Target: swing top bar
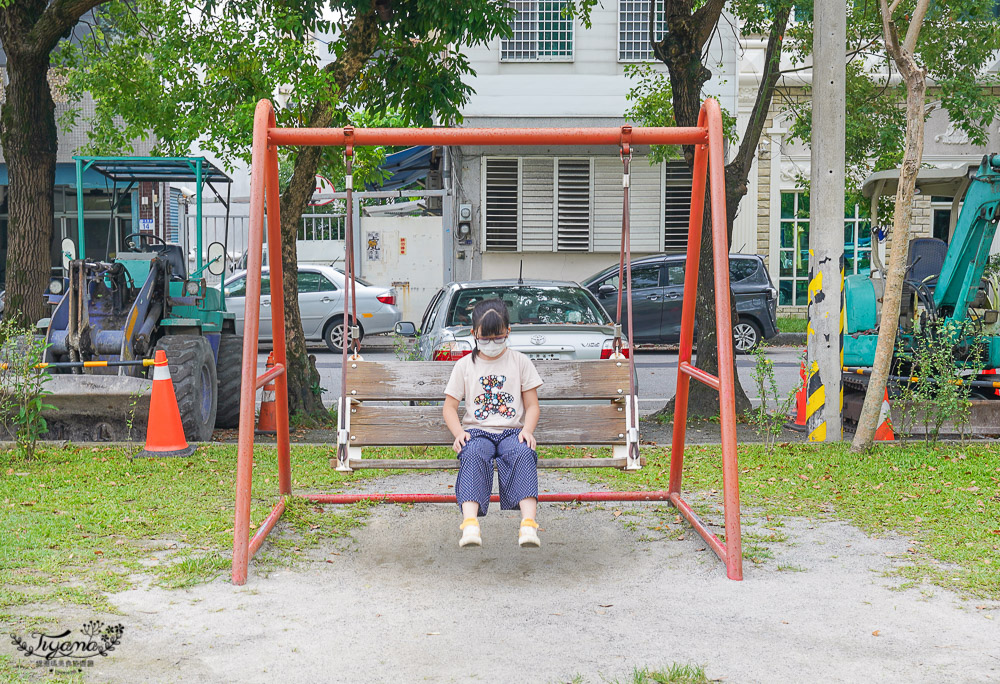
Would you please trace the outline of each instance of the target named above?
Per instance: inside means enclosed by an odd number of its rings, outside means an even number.
[[[623,127],[603,127],[599,128],[423,128],[359,128],[355,129],[333,128],[268,128],[268,144],[277,145],[344,146],[349,142],[354,146],[477,145],[483,146],[504,145],[618,145],[623,142]],[[675,145],[704,144],[708,142],[708,127],[671,128],[661,127],[635,127],[630,129],[628,142],[634,145],[664,144]]]

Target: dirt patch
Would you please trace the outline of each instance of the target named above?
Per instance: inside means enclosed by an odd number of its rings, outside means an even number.
[[[564,682],[579,674],[588,683],[627,675],[634,666],[663,666],[674,662],[704,664],[709,676],[730,682],[987,681],[1000,679],[1000,606],[981,608],[935,587],[902,589],[887,573],[906,560],[906,538],[872,539],[845,523],[792,518],[776,530],[746,521],[745,533],[774,556],[759,564],[747,561],[745,582],[727,581],[722,564],[670,509],[649,504],[582,506],[543,505],[540,512],[542,549],[527,551],[516,547],[516,513],[492,511],[483,523],[484,547],[474,551],[457,547],[459,514],[454,505],[379,506],[352,540],[311,549],[297,566],[262,575],[253,563],[247,585],[233,588],[225,577],[189,590],[135,589],[109,597],[125,614],[111,619],[126,626],[121,646],[86,675],[92,681],[272,682],[276,676],[296,682],[502,681]],[[406,474],[363,485],[374,491],[448,491],[451,473]],[[591,487],[569,476],[541,472],[543,490],[578,491]]]

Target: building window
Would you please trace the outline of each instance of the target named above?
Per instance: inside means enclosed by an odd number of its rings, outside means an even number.
[[[556,251],[589,251],[591,246],[591,208],[592,184],[591,159],[557,159]]]
[[[808,194],[800,191],[781,192],[778,277],[779,283],[779,306],[806,306],[808,302],[810,210]],[[870,218],[866,209],[856,205],[845,210],[844,235],[844,275],[870,274],[872,241]]]
[[[781,207],[779,241],[779,306],[797,305],[806,306],[807,296],[809,265],[809,196],[802,192],[781,192]]]
[[[484,213],[485,249],[495,251],[519,251],[520,197],[520,160],[516,158],[487,158],[485,162],[484,186],[485,209]]]
[[[563,17],[563,12],[567,5],[567,0],[511,0],[511,6],[518,12],[511,24],[512,37],[501,41],[500,61],[573,61],[573,18]]]
[[[664,164],[664,188],[665,192],[664,213],[664,252],[686,252],[690,231],[690,214],[692,183],[692,174],[685,161],[672,161]]]
[[[871,260],[872,238],[870,217],[867,209],[856,205],[852,208],[845,208],[844,275],[862,274],[866,275],[870,273],[871,267]]]
[[[932,236],[947,243],[950,241],[950,230],[952,198],[937,196],[932,196],[931,200],[932,214]]]
[[[653,54],[649,34],[650,0],[619,0],[618,25],[619,44],[618,49],[618,59],[623,62],[642,61],[649,61],[653,59]],[[661,0],[656,3],[657,12],[655,34],[658,39],[666,33],[666,23],[663,9],[665,3]]]

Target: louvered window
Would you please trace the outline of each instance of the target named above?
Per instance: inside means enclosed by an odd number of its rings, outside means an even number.
[[[664,164],[665,169],[664,252],[681,252],[686,250],[689,232],[692,177],[691,173],[685,161],[672,161]]]
[[[558,159],[557,164],[557,224],[556,229],[557,251],[589,251],[591,244],[591,159]]]
[[[519,251],[520,201],[520,160],[515,158],[485,158],[485,210],[484,214],[485,230],[485,249],[495,251]]]

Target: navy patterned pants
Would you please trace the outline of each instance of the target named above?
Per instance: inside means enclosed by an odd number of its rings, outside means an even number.
[[[460,464],[455,489],[458,506],[467,501],[476,501],[479,505],[479,517],[487,514],[492,488],[494,465],[495,460],[499,483],[500,510],[518,510],[521,499],[538,497],[537,456],[535,451],[519,440],[520,429],[510,429],[498,434],[474,428],[466,431],[471,435],[459,455]]]

